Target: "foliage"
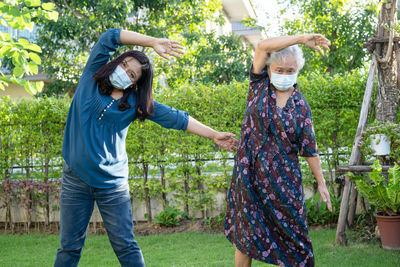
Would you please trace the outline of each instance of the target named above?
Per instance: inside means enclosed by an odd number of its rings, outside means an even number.
[[[186,207],[189,212],[200,212],[212,211],[216,204],[215,193],[226,193],[231,177],[233,154],[218,149],[212,141],[185,132],[165,129],[147,119],[144,123],[136,121],[130,126],[126,141],[126,148],[129,160],[130,188],[135,198],[145,201],[152,198],[168,201],[165,196],[172,198],[176,201],[170,204],[181,207]],[[14,101],[8,98],[2,98],[0,102],[0,125],[1,129],[0,164],[1,179],[38,179],[57,178],[61,176],[61,150],[64,126],[70,102],[70,98],[43,98]],[[299,86],[311,106],[320,152],[329,152],[329,148],[333,148],[337,156],[322,157],[324,169],[334,170],[334,166],[344,160],[340,154],[342,147],[352,144],[366,76],[362,73],[354,71],[346,76],[330,76],[326,74],[311,74],[299,77]],[[245,108],[249,83],[245,81],[219,85],[207,84],[190,85],[184,84],[173,89],[165,88],[158,88],[154,95],[155,100],[181,110],[188,111],[191,116],[219,131],[232,132],[239,136]],[[308,165],[302,163],[305,184],[307,180]],[[162,170],[164,182],[160,182]],[[22,171],[16,172],[16,167]]]
[[[225,214],[226,216],[225,212],[224,212],[214,217],[211,217],[207,219],[204,219],[204,221],[209,229],[214,230],[221,230],[224,228]]]
[[[186,49],[185,55],[180,59],[169,62],[157,56],[151,49],[135,47],[121,47],[118,52],[122,52],[128,49],[138,49],[143,50],[152,58],[155,74],[155,87],[166,87],[175,88],[185,83],[194,81],[203,83],[211,81],[228,83],[235,79],[241,81],[247,78],[247,68],[251,53],[249,46],[244,44],[238,36],[222,36],[218,37],[212,32],[207,32],[206,21],[220,26],[223,20],[219,16],[222,8],[219,1],[207,1],[193,0],[171,1],[162,0],[154,1],[140,1],[136,0],[116,1],[73,1],[55,0],[55,4],[60,15],[59,21],[39,25],[38,40],[41,46],[45,48],[44,69],[55,80],[49,87],[45,88],[45,95],[62,94],[67,91],[72,92],[78,81],[91,49],[101,34],[109,28],[121,28],[157,37],[179,40]]]
[[[42,61],[39,55],[42,51],[41,47],[23,38],[17,40],[7,33],[0,32],[0,68],[2,62],[6,63],[4,67],[10,70],[10,74],[5,74],[0,71],[0,89],[4,90],[9,83],[13,83],[22,86],[31,94],[35,94],[41,91],[44,85],[44,82],[33,82],[27,81],[22,78],[26,75],[38,74]],[[26,1],[18,0],[8,0],[0,2],[0,24],[6,27],[11,27],[22,31],[26,29],[32,31],[34,26],[34,21],[39,19],[44,22],[51,21],[57,21],[58,17],[58,13],[54,9],[54,3],[43,3],[39,0],[30,0]]]
[[[362,133],[362,137],[359,144],[360,148],[364,155],[368,155],[370,156],[374,154],[370,147],[373,135],[378,134],[384,134],[390,141],[390,153],[386,156],[390,159],[399,163],[400,163],[400,125],[392,122],[380,122],[376,121],[370,124]]]
[[[301,92],[303,93],[311,108],[313,116],[313,120],[317,138],[319,145],[324,149],[330,148],[335,149],[342,147],[351,146],[355,135],[364,93],[367,77],[366,73],[361,70],[353,70],[352,72],[345,74],[330,75],[326,73],[314,72],[299,77],[298,81]]]
[[[372,210],[367,210],[369,211],[362,210],[362,211],[359,215],[358,213],[354,219],[354,222],[355,226],[350,233],[351,237],[349,238],[359,242],[376,243],[380,242],[377,236],[375,231],[376,225],[376,219],[374,215],[374,211]]]
[[[372,171],[369,175],[370,181],[366,181],[363,177],[357,176],[355,177],[357,189],[369,202],[369,203],[377,208],[379,213],[390,216],[400,215],[400,167],[395,163],[393,167],[388,170],[388,178],[382,175],[382,168],[377,159],[372,166]]]
[[[179,225],[180,221],[184,218],[188,216],[188,214],[187,213],[182,211],[177,207],[166,206],[164,210],[157,215],[155,215],[155,218],[154,222],[168,227],[175,226]]]
[[[335,175],[334,170],[337,165],[343,165],[347,164],[357,127],[367,79],[367,74],[362,70],[354,70],[348,73],[332,75],[315,71],[298,77],[298,82],[300,90],[305,97],[311,108],[318,147],[321,157],[321,161],[324,170],[328,170],[331,175]],[[307,164],[302,164],[303,182],[309,184],[316,181]]]
[[[307,221],[309,225],[322,225],[333,224],[337,222],[339,215],[341,198],[337,199],[333,196],[332,192],[330,192],[331,198],[331,202],[333,211],[331,213],[328,209],[326,203],[322,201],[322,200],[320,195],[318,191],[315,196],[306,200],[307,214]]]
[[[243,41],[241,37],[233,34],[229,35],[216,36],[214,32],[209,33],[201,32],[196,33],[186,33],[182,35],[186,38],[186,50],[184,55],[172,65],[165,61],[157,63],[161,64],[159,69],[160,75],[165,75],[168,85],[172,88],[177,87],[183,84],[187,83],[206,84],[210,83],[215,84],[228,84],[234,81],[243,81],[247,79],[248,75],[247,69],[251,62],[251,47]]]
[[[294,13],[286,20],[282,30],[287,34],[291,35],[313,33],[321,33],[331,41],[331,45],[328,51],[319,55],[317,51],[307,48],[303,50],[308,63],[305,68],[305,71],[312,71],[317,69],[334,73],[345,73],[353,69],[362,67],[367,55],[363,48],[363,43],[374,34],[377,22],[378,8],[378,1],[374,0],[356,1],[336,0],[332,1],[318,0],[307,0],[303,1],[295,0],[290,0],[290,4],[298,8],[289,8],[286,10],[298,10],[299,14]],[[321,61],[321,55],[323,56]]]

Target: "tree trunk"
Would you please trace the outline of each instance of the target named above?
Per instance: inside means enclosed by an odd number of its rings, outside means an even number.
[[[152,218],[151,203],[151,199],[149,195],[149,190],[147,186],[146,185],[148,181],[148,163],[147,163],[143,161],[142,164],[143,167],[144,181],[143,183],[145,187],[144,191],[145,195],[146,208],[148,217],[147,220],[148,222],[152,222]]]
[[[166,188],[165,171],[165,166],[160,166],[161,178],[161,182],[163,190],[162,193],[163,207],[164,211],[167,205],[168,205],[167,194],[165,192]]]
[[[383,122],[397,122],[397,112],[399,103],[399,92],[397,80],[398,78],[398,69],[397,65],[396,54],[400,54],[398,50],[389,54],[388,62],[378,62],[378,89],[376,101],[376,120]],[[391,32],[384,28],[385,25],[392,26],[396,23],[396,16],[397,12],[396,4],[397,0],[388,0],[383,5],[379,16],[379,20],[377,32],[377,38],[381,37],[389,40],[390,33]],[[389,42],[386,42],[382,44],[377,44],[376,49],[376,53],[383,59],[387,53]],[[398,48],[396,46],[393,50]]]
[[[189,200],[188,202],[190,192],[189,181],[189,174],[188,170],[185,170],[184,175],[184,190],[185,194],[184,201],[184,210],[188,215],[189,217]]]

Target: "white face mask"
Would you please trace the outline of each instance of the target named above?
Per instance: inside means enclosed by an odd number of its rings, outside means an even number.
[[[271,82],[277,90],[282,91],[286,91],[290,88],[296,83],[297,79],[297,72],[296,74],[286,75],[274,73],[271,70]]]
[[[125,90],[127,88],[131,85],[133,84],[125,70],[118,65],[114,72],[111,74],[109,78],[112,85],[117,88]]]

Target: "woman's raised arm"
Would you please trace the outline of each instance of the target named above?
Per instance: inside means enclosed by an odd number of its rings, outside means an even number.
[[[180,46],[178,41],[170,40],[169,39],[157,38],[145,35],[131,31],[126,30],[122,30],[120,34],[120,43],[126,45],[136,45],[146,47],[152,47],[159,55],[168,60],[170,59],[169,55],[179,58],[184,52],[182,46]]]
[[[265,66],[269,53],[273,52],[278,51],[292,45],[298,44],[302,44],[318,51],[321,51],[320,47],[328,48],[330,44],[329,40],[320,34],[305,34],[307,35],[287,36],[275,37],[266,39],[259,42],[256,48],[253,63],[253,73],[260,73]]]

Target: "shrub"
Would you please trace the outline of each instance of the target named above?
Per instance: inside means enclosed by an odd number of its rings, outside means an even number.
[[[319,191],[315,196],[306,200],[307,214],[307,221],[309,225],[325,225],[335,223],[337,222],[339,215],[341,198],[337,199],[331,196],[332,212],[329,211],[325,202],[323,202],[319,193]]]
[[[160,212],[159,214],[155,215],[155,219],[154,222],[167,227],[176,226],[181,222],[183,218],[187,217],[188,215],[186,212],[182,211],[177,207],[166,206],[164,211]]]

